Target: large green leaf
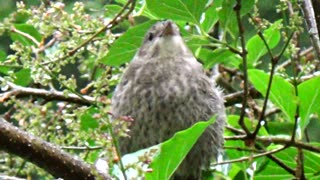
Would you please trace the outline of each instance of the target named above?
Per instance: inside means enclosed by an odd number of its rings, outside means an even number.
[[[273,79],[269,98],[275,105],[279,107],[286,116],[291,122],[294,122],[294,118],[296,110],[297,104],[297,102],[293,85],[291,84],[287,81],[279,76],[275,75]],[[252,69],[248,71],[249,77],[249,79],[256,89],[264,96],[266,95],[267,88],[269,79],[269,75],[262,71],[260,70]]]
[[[200,21],[202,13],[204,12],[207,1],[208,0],[160,0],[162,1],[156,0],[146,0],[147,6],[148,9],[160,19],[170,19],[179,21],[186,21],[191,22],[195,24],[200,25]]]
[[[302,83],[298,86],[298,94],[300,102],[299,110],[301,119],[300,124],[303,129],[309,124],[310,116],[312,113],[316,113],[320,116],[320,104],[319,106],[320,100],[320,77],[316,77]]]
[[[148,30],[156,21],[148,21],[148,22],[138,25],[132,28],[131,28],[120,37],[111,47],[109,51],[106,56],[103,57],[99,60],[103,63],[107,65],[114,66],[119,66],[131,60],[141,45],[141,43],[145,35],[145,34]]]
[[[257,35],[254,35],[254,36],[250,38],[246,46],[248,53],[247,57],[248,61],[248,65],[249,67],[253,67],[258,64],[258,59],[267,53],[267,48],[265,44],[261,38]],[[278,28],[281,22],[281,20],[279,20],[274,23],[267,29],[263,32],[263,35],[270,49],[271,49],[277,46],[280,41],[281,36],[280,31]]]
[[[151,164],[152,172],[146,174],[146,180],[158,180],[169,179],[170,177],[178,167],[195,143],[200,136],[205,130],[205,129],[215,121],[215,118],[211,118],[209,121],[203,122],[199,122],[194,125],[190,128],[186,130],[178,132],[170,139],[166,141],[161,144],[160,153],[156,156]]]

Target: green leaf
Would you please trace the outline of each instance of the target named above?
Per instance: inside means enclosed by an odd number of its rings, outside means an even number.
[[[111,66],[119,66],[125,63],[130,61],[134,56],[137,50],[138,50],[145,35],[145,34],[148,30],[156,21],[148,21],[148,22],[138,25],[132,28],[131,28],[120,37],[111,47],[109,51],[106,56],[102,57],[100,60],[103,64]]]
[[[32,80],[31,75],[31,70],[29,69],[21,69],[21,70],[15,73],[15,78],[14,83],[21,86],[25,86],[29,85]]]
[[[259,166],[266,163],[264,158],[257,158],[256,161],[259,168],[256,172],[255,178],[254,179],[264,180],[265,179],[273,180],[276,179],[290,179],[294,177],[274,162],[272,161],[267,161],[268,165],[263,167]],[[283,151],[281,152],[276,154],[278,158],[280,157],[284,159],[283,163],[290,167],[294,166],[295,162],[295,160],[294,159],[296,154],[291,156],[288,155],[287,152]]]
[[[214,25],[215,24],[216,24],[219,19],[218,13],[221,8],[222,2],[222,0],[215,0],[212,6],[207,9],[204,14],[204,20],[201,24],[201,26],[205,32],[209,33],[212,29]]]
[[[238,33],[238,29],[236,15],[235,11],[233,9],[235,4],[235,0],[226,0],[222,2],[222,7],[218,14],[219,16],[219,21],[221,25],[222,30],[223,29],[231,35],[233,39],[235,39]]]
[[[196,35],[190,34],[189,34],[185,36],[184,37],[184,33],[183,35],[187,45],[194,54],[197,50],[198,49],[202,46],[206,44],[209,44],[209,40],[203,36]]]
[[[134,15],[134,17],[144,16],[149,18],[151,20],[156,20],[160,18],[158,18],[153,14],[150,11],[147,7],[147,5],[145,1],[146,0],[141,0],[141,1],[135,4],[135,10],[137,11]],[[127,0],[116,0],[116,2],[121,4],[123,5],[127,3]]]
[[[291,136],[292,132],[292,131],[294,128],[294,122],[278,122],[270,121],[269,123],[268,121],[268,126],[269,134],[277,135],[280,134]]]
[[[197,140],[207,127],[215,122],[215,118],[212,118],[208,121],[195,123],[192,127],[177,133],[170,139],[162,143],[161,144],[161,149],[159,154],[155,157],[153,161],[150,165],[153,171],[150,173],[146,173],[146,180],[158,180],[169,179],[191,149]]]
[[[223,64],[229,67],[238,67],[241,62],[241,58],[236,54],[230,51],[229,49],[217,48],[211,52],[205,60],[204,63],[205,68],[211,68],[216,64]]]
[[[0,66],[0,73],[2,73],[7,74],[11,68],[9,66],[1,65]],[[0,62],[1,62],[5,61],[6,57],[6,53],[4,51],[0,51]]]
[[[250,162],[246,161],[239,161],[241,162],[233,163],[232,164],[232,169],[230,170],[230,174],[227,174],[231,177],[233,177],[230,179],[245,179],[244,177],[240,177],[238,176],[242,176],[242,172],[246,172],[246,171],[250,166]],[[252,153],[248,151],[241,151],[234,149],[226,149],[226,154],[228,159],[236,159],[252,155]],[[225,144],[226,147],[245,148],[247,148],[244,142],[242,141],[226,141]],[[229,135],[234,135],[233,133]],[[233,167],[234,166],[236,167]]]
[[[272,161],[270,161],[266,167],[261,171],[260,172],[256,172],[256,174],[254,179],[259,180],[264,180],[285,179],[290,179],[294,178],[294,176],[285,170],[276,163]],[[303,151],[303,161],[304,175],[305,175],[307,179],[319,179],[320,175],[319,173],[320,165],[320,158],[319,154],[310,152],[308,151]],[[297,166],[296,161],[297,163],[297,155],[298,153],[296,148],[295,147],[291,147],[274,154],[277,159],[292,169],[295,169]],[[261,163],[261,158],[259,158],[257,162],[257,164]],[[314,145],[315,146],[319,147],[319,143]]]
[[[105,10],[105,17],[113,17],[117,14],[122,10],[122,7],[118,5],[114,4],[108,4],[104,6]]]
[[[96,118],[94,118],[95,114],[98,114],[99,112],[99,110],[98,109],[94,107],[89,107],[91,108],[88,108],[85,113],[81,115],[80,120],[80,129],[83,130],[88,131],[86,130],[92,129],[96,129],[99,125],[99,124]]]
[[[320,100],[320,77],[316,77],[302,83],[298,86],[298,95],[300,102],[299,110],[301,119],[300,124],[303,131],[309,123],[311,114],[316,113],[320,116],[320,108],[319,104]]]
[[[135,7],[135,8],[137,12],[137,13],[133,16],[138,17],[144,16],[150,19],[151,20],[158,20],[159,18],[152,13],[148,8],[146,3],[145,0],[143,0],[143,3],[137,3]]]
[[[241,16],[245,15],[250,12],[253,7],[255,3],[255,0],[242,0],[241,3],[241,7],[240,12]]]
[[[5,61],[6,57],[6,53],[4,51],[0,51],[0,62],[1,62]]]
[[[261,38],[257,35],[254,35],[254,36],[250,38],[246,46],[248,52],[247,56],[248,62],[248,67],[252,67],[256,66],[259,62],[258,63],[258,59],[267,53],[267,48],[265,44]],[[263,35],[270,49],[272,49],[278,45],[280,41],[281,36],[280,31],[278,28],[280,24],[283,21],[279,20],[274,23],[267,29],[263,32]]]
[[[297,102],[293,85],[291,84],[287,81],[279,76],[275,75],[274,76],[270,92],[270,98],[269,98],[275,105],[279,107],[286,116],[291,122],[294,122],[294,118],[296,110],[297,104]],[[264,72],[260,70],[252,69],[251,68],[248,72],[249,76],[249,79],[256,89],[264,96],[266,95],[267,88],[269,79],[269,75]]]
[[[32,37],[39,42],[42,40],[42,36],[41,35],[35,27],[34,29],[34,26],[27,24],[14,24],[15,28],[20,31],[27,34]],[[12,32],[11,31],[10,36],[13,41],[18,41],[24,45],[27,46],[31,45],[35,45],[33,41],[20,34]]]
[[[123,5],[125,5],[127,2],[127,0],[116,0],[114,1]]]
[[[224,0],[221,7],[219,7],[219,13],[218,11],[219,21],[222,29],[223,29],[230,34],[233,39],[236,39],[238,35],[239,30],[238,25],[236,14],[235,10],[234,12],[234,7],[236,4],[236,0]],[[242,16],[250,12],[253,7],[255,3],[255,0],[242,0],[241,3],[240,16]],[[216,1],[214,1],[213,6],[215,5]],[[219,0],[218,3],[220,3]]]
[[[8,73],[11,69],[11,67],[9,66],[4,65],[0,65],[0,72],[4,74],[8,75]]]
[[[200,25],[200,21],[202,13],[204,12],[207,1],[208,0],[190,0],[186,1],[182,0],[161,0],[163,1],[155,0],[146,0],[147,6],[148,9],[160,19],[170,19],[178,21],[184,21],[191,22],[195,24]]]

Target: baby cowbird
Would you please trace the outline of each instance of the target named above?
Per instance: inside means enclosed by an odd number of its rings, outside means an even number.
[[[216,115],[216,121],[206,129],[179,167],[173,176],[173,179],[201,179],[202,170],[207,170],[212,160],[216,159],[223,146],[223,130],[225,123],[225,111],[223,95],[219,88],[216,87],[215,82],[206,75],[201,65],[196,59],[186,45],[180,34],[179,27],[173,22],[169,20],[159,22],[152,26],[146,35],[141,47],[136,54],[124,73],[121,81],[116,88],[112,100],[112,112],[115,117],[129,116],[135,119],[130,127],[129,137],[119,139],[121,153],[129,153],[158,144],[172,137],[177,132],[191,127],[194,123],[207,120]],[[176,148],[180,148],[178,143]]]

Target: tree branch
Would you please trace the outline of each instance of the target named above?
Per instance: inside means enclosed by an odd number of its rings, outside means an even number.
[[[69,154],[64,152],[59,148],[49,143],[27,133],[19,129],[6,121],[2,118],[0,118],[0,150],[3,150],[11,154],[14,154],[33,163],[42,168],[56,177],[67,179],[111,179],[109,175],[100,173],[92,166],[87,164],[79,159],[75,158]]]
[[[244,28],[241,22],[241,17],[240,13],[241,7],[241,0],[237,0],[236,2],[237,2],[234,8],[235,13],[236,13],[238,29],[239,29],[239,33],[242,50],[241,51],[241,56],[243,61],[242,66],[243,64],[243,73],[244,79],[243,77],[244,83],[243,98],[241,112],[240,117],[238,123],[247,134],[251,134],[250,133],[244,122],[245,111],[247,106],[248,92],[248,83],[247,64],[247,53],[245,40],[244,33]]]
[[[320,36],[318,27],[320,27],[319,23],[319,21],[317,26],[317,24],[315,14],[315,12],[317,13],[317,17],[318,21],[320,18],[319,16],[320,14],[318,5],[319,7],[320,3],[314,0],[311,3],[311,0],[305,0],[303,1],[302,2],[302,8],[307,26],[310,37],[315,51],[318,59],[320,59],[320,41],[319,36]],[[314,9],[315,7],[317,11],[314,11]],[[316,5],[314,8],[313,4]]]
[[[0,81],[2,81],[6,83],[10,88],[10,90],[4,93],[0,94],[0,102],[3,102],[12,96],[20,97],[31,96],[39,97],[44,99],[48,101],[56,100],[57,101],[63,101],[75,103],[83,105],[89,105],[93,104],[97,101],[95,98],[88,96],[84,95],[81,99],[78,95],[72,93],[66,94],[64,92],[52,90],[48,90],[33,88],[19,86],[13,83],[6,81],[2,78],[0,76]],[[110,100],[106,99],[107,100],[104,100],[106,104],[110,104]],[[102,98],[101,101],[103,101]]]
[[[214,163],[213,166],[217,165],[228,164],[233,163],[246,161],[253,160],[253,159],[261,157],[272,154],[279,152],[287,148],[284,145],[283,147],[269,151],[262,153],[246,157],[244,157],[237,159],[230,160]]]

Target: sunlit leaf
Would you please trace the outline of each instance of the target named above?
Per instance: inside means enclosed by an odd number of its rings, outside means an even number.
[[[197,140],[207,127],[212,124],[215,120],[215,118],[211,118],[209,121],[203,122],[199,122],[195,124],[190,128],[186,130],[177,133],[170,139],[162,143],[161,144],[161,148],[160,153],[156,156],[151,164],[152,172],[146,174],[146,180],[158,180],[169,179],[170,177],[178,167],[179,165],[191,149]]]
[[[184,21],[191,22],[195,24],[200,25],[200,19],[202,14],[205,9],[206,4],[208,0],[190,0],[186,1],[180,0],[164,0],[160,1],[156,0],[146,0],[147,5],[148,9],[160,19],[170,19],[179,21]]]
[[[319,107],[320,99],[320,77],[316,77],[302,83],[298,86],[298,94],[300,102],[299,111],[300,109],[300,115],[301,119],[300,124],[303,129],[309,124],[310,116],[312,113],[316,113],[320,116],[320,105]]]

